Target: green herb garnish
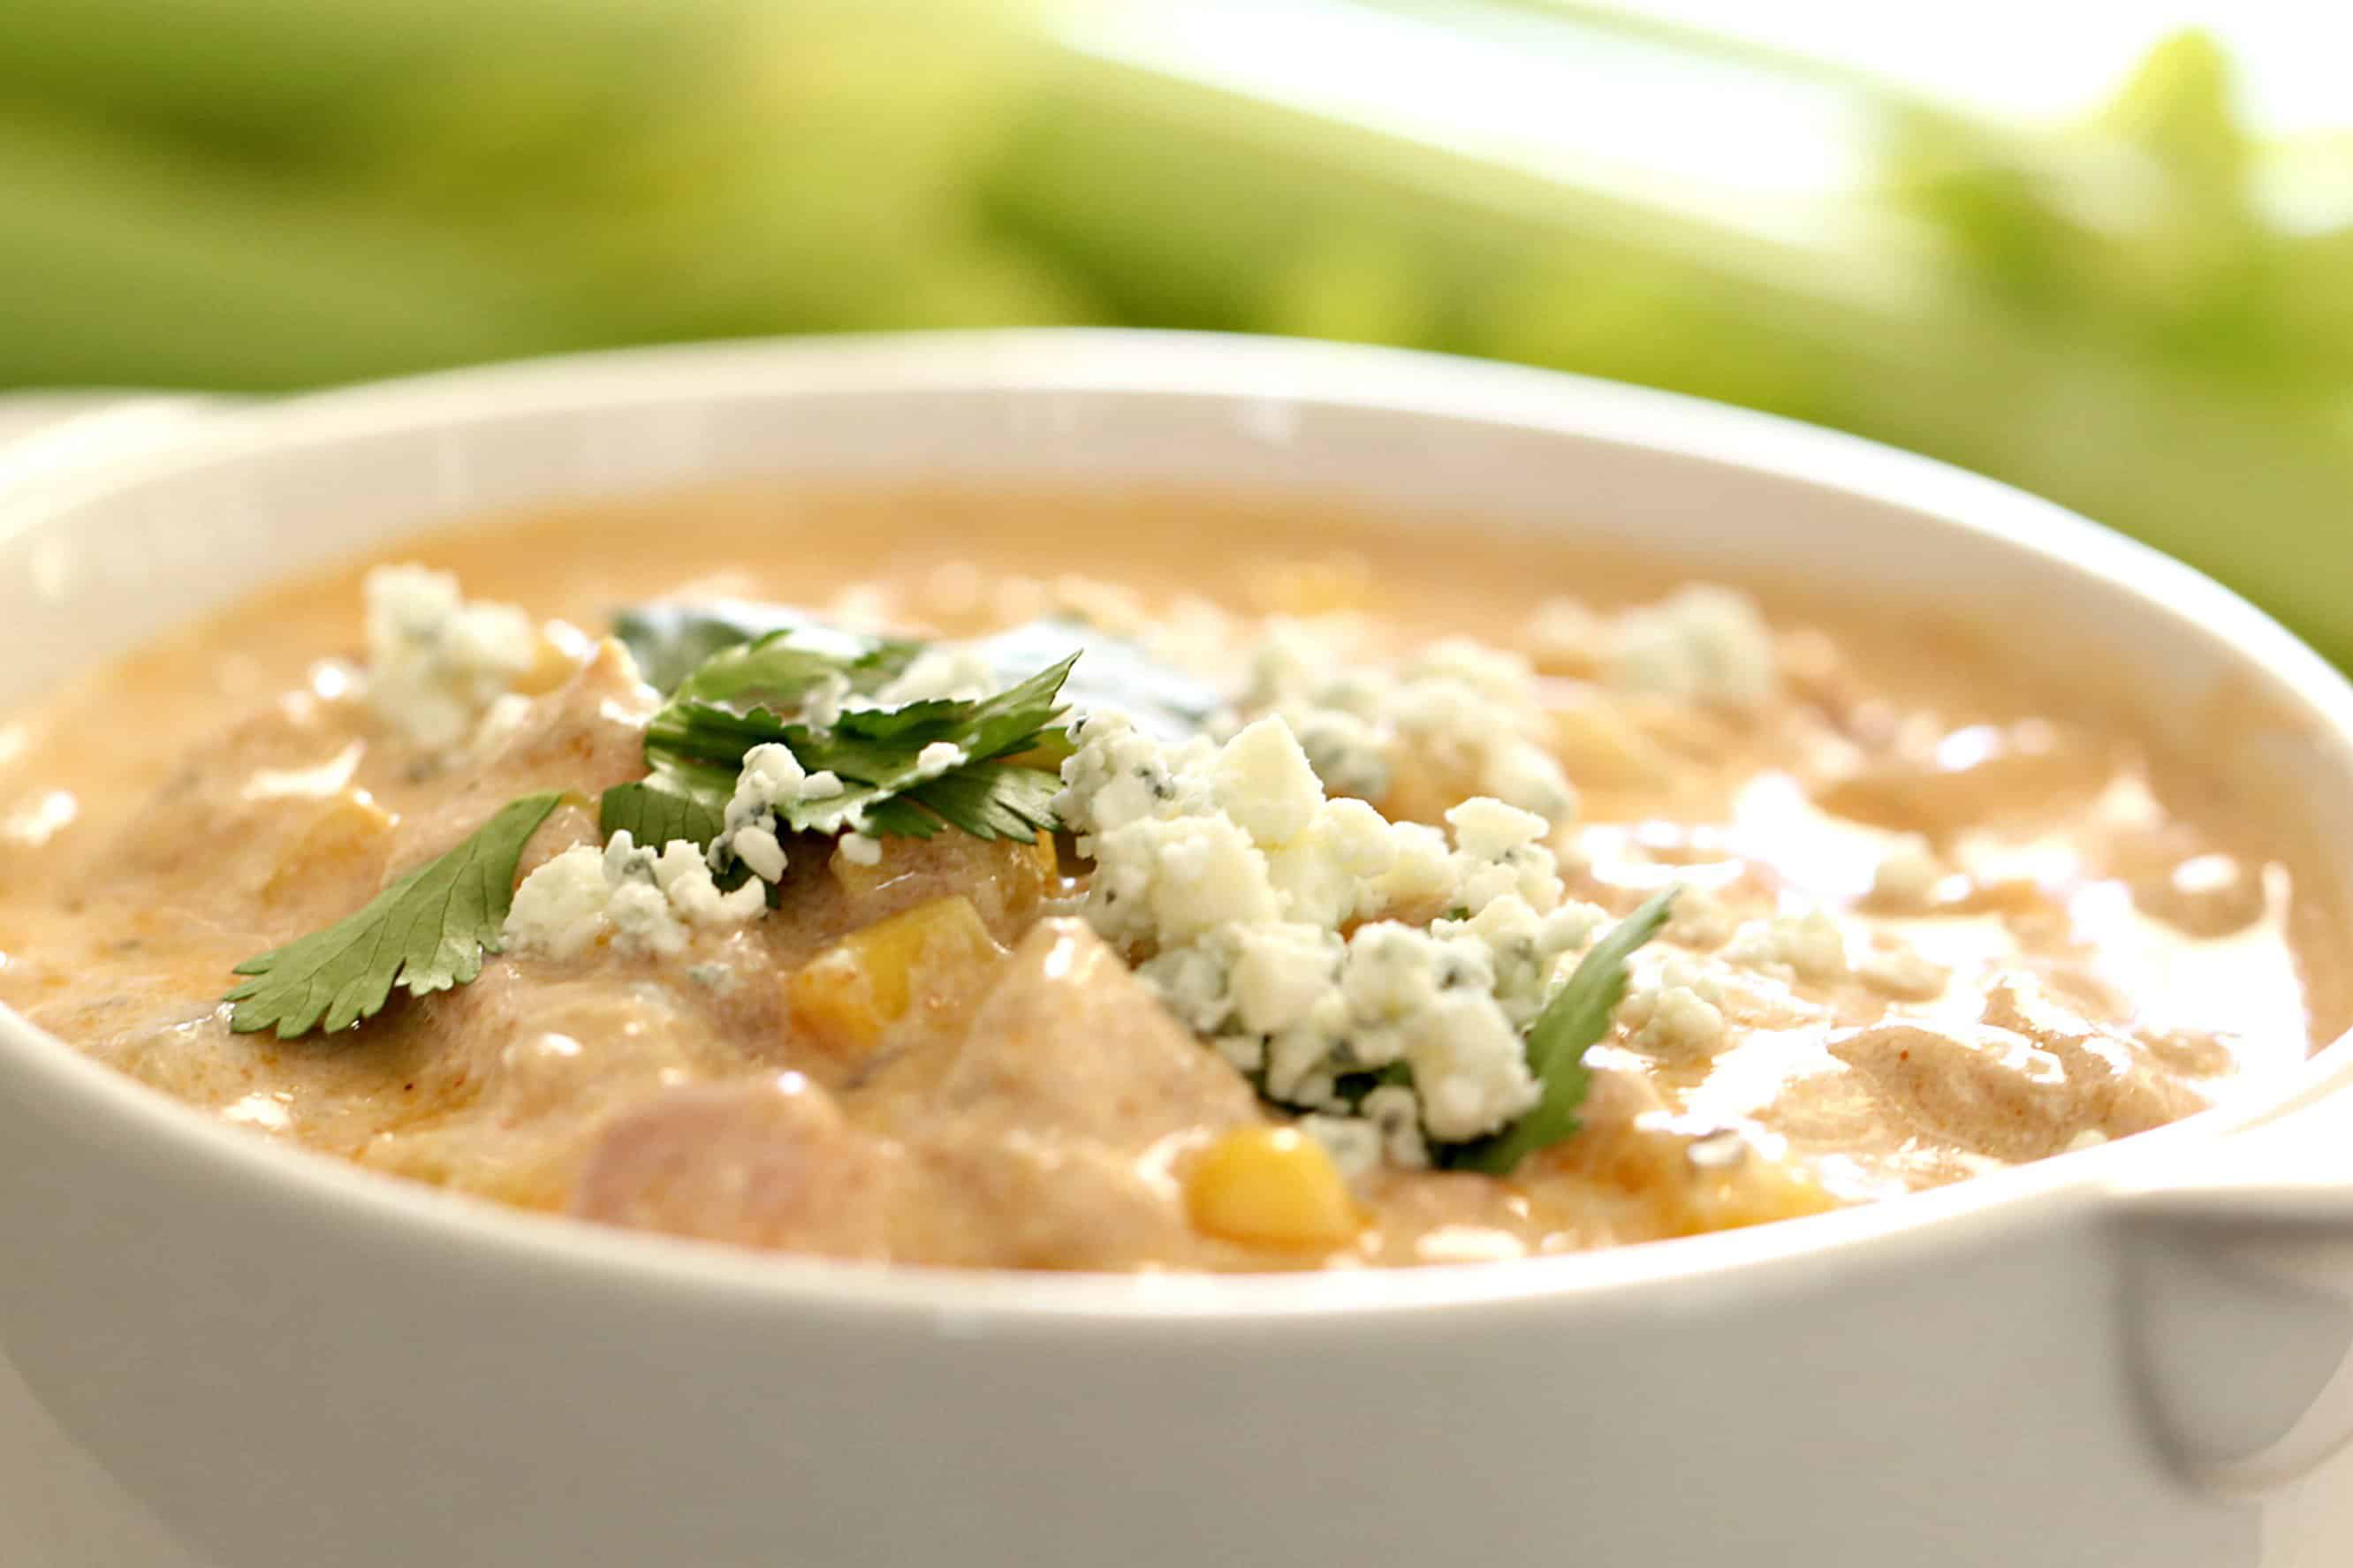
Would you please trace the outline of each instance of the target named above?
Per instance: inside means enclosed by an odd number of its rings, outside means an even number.
[[[298,1037],[316,1027],[336,1032],[381,1011],[396,984],[417,996],[470,982],[479,974],[484,952],[497,952],[512,898],[516,868],[525,845],[562,797],[552,790],[513,800],[451,850],[398,879],[362,909],[335,924],[242,963],[234,973],[252,977],[223,997],[235,1005],[229,1026],[241,1034],[273,1028],[281,1039]]]
[[[829,727],[786,721],[764,706],[745,712],[684,694],[702,684],[699,670],[650,722],[645,744],[650,777],[607,792],[602,815],[607,831],[653,818],[706,847],[716,835],[745,755],[758,744],[783,744],[808,773],[831,772],[846,785],[837,795],[785,804],[778,812],[786,826],[801,831],[837,832],[857,824],[874,835],[929,837],[947,826],[981,838],[1029,837],[1054,825],[1050,803],[1060,787],[1058,774],[1037,763],[1058,763],[1067,752],[1059,693],[1076,654],[993,697],[973,700],[923,700],[894,709],[848,710]],[[960,749],[964,761],[945,771],[927,772],[918,763],[924,749],[944,743]]]
[[[1068,752],[1059,694],[1077,654],[993,696],[973,701],[923,700],[892,709],[848,709],[828,725],[783,719],[819,691],[871,697],[909,665],[921,645],[801,624],[755,636],[717,615],[633,611],[621,634],[671,693],[649,727],[645,748],[649,776],[607,789],[599,803],[604,837],[624,830],[649,847],[684,838],[706,849],[717,838],[746,752],[758,744],[785,744],[809,773],[833,772],[846,787],[834,796],[782,805],[783,824],[793,830],[928,837],[949,826],[981,838],[1029,837],[1055,825],[1050,803],[1060,785],[1053,768]],[[248,979],[227,994],[236,1032],[271,1030],[289,1039],[320,1027],[333,1033],[380,1012],[396,984],[418,995],[473,981],[486,953],[499,952],[522,847],[562,796],[547,791],[512,802],[448,853],[401,878],[352,916],[237,967]],[[923,766],[923,752],[943,743],[959,748],[954,766]],[[705,649],[690,667],[678,668],[688,649]]]
[[[1629,985],[1628,959],[1666,925],[1676,889],[1670,888],[1652,896],[1596,942],[1529,1027],[1526,1037],[1526,1061],[1542,1091],[1540,1100],[1510,1127],[1494,1135],[1438,1152],[1446,1166],[1497,1175],[1509,1174],[1525,1157],[1574,1135],[1581,1125],[1576,1113],[1587,1092],[1590,1075],[1582,1063],[1586,1050],[1602,1038]]]
[[[674,695],[688,678],[710,666],[717,655],[744,644],[785,642],[799,632],[834,649],[839,658],[877,669],[884,679],[901,671],[921,648],[919,643],[873,637],[830,626],[817,616],[790,606],[743,601],[723,600],[688,605],[657,604],[628,607],[614,614],[613,635],[629,649],[644,679],[665,696]]]
[[[1224,703],[1218,688],[1155,658],[1139,643],[1067,616],[1055,615],[1012,626],[965,645],[990,665],[999,681],[1008,686],[1076,651],[1084,657],[1062,692],[1078,708],[1117,707],[1141,730],[1166,739],[1178,739],[1201,731]],[[852,689],[865,693],[904,668],[923,645],[846,630],[794,606],[746,601],[723,600],[691,605],[659,604],[625,608],[614,616],[614,635],[628,647],[646,679],[665,695],[685,695],[684,682],[720,653],[740,644],[772,641],[783,634],[798,634],[807,643],[829,643],[855,661],[853,672],[876,671],[874,685],[853,682]]]

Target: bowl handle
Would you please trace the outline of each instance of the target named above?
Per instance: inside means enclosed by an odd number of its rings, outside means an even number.
[[[2287,1486],[2353,1442],[2353,1098],[2324,1094],[2243,1135],[2216,1140],[2145,1184],[2123,1181],[2115,1190],[2123,1242],[2124,1313],[2136,1389],[2158,1440],[2184,1478],[2220,1494],[2246,1495]]]

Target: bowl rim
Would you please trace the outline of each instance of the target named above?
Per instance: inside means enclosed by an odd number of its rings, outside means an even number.
[[[11,533],[137,486],[353,437],[602,408],[727,403],[740,398],[942,391],[971,395],[1179,395],[1245,405],[1309,405],[1493,424],[1633,447],[1859,497],[2098,577],[2199,624],[2289,690],[2333,734],[2353,740],[2353,683],[2253,605],[2192,568],[2044,500],[1936,460],[1781,417],[1567,373],[1392,348],[1217,334],[1110,329],[1016,329],[718,342],[616,350],[450,370],[225,408],[180,439],[120,460],[46,474],[24,494],[0,489],[0,534]],[[1509,1262],[1262,1275],[1058,1274],[834,1262],[621,1230],[399,1180],[233,1127],[103,1065],[0,1006],[0,1088],[138,1138],[177,1168],[234,1184],[265,1203],[310,1203],[425,1259],[533,1270],[567,1287],[632,1290],[652,1300],[892,1320],[932,1332],[1062,1331],[1080,1324],[1163,1332],[1458,1308],[1628,1298],[1671,1287],[1683,1299],[1797,1289],[1835,1259],[1903,1268],[1952,1247],[2097,1208],[2118,1193],[2162,1190],[2167,1161],[2327,1096],[2353,1079],[2353,1034],[2327,1045],[2271,1088],[2149,1132],[1922,1194],[1737,1230]]]

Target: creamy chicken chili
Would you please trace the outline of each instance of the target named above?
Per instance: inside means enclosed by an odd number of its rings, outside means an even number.
[[[907,492],[712,494],[488,523],[263,595],[141,651],[0,729],[0,999],[104,1062],[234,1122],[393,1174],[618,1226],[840,1258],[1010,1268],[1253,1269],[1504,1259],[1739,1226],[1902,1194],[2147,1131],[2289,1067],[2348,1019],[2337,910],[2297,845],[2219,759],[2171,756],[2031,658],[1887,607],[1757,597],[1525,535],[1387,528],[1301,505],[1228,496]]]

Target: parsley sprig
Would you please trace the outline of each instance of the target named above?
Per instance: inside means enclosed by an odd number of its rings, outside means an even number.
[[[250,1033],[274,1028],[280,1038],[293,1038],[318,1027],[335,1033],[380,1012],[396,984],[417,996],[470,983],[479,974],[485,952],[496,952],[512,899],[515,871],[525,844],[563,797],[548,790],[511,802],[451,850],[394,881],[362,909],[334,924],[238,965],[234,973],[250,977],[227,994],[233,1032]]]
[[[1597,942],[1529,1026],[1525,1038],[1526,1061],[1542,1091],[1538,1102],[1499,1134],[1438,1151],[1447,1167],[1506,1176],[1527,1156],[1571,1137],[1582,1125],[1577,1114],[1589,1087],[1590,1074],[1582,1062],[1586,1050],[1602,1038],[1629,986],[1628,959],[1665,927],[1676,889],[1670,888],[1652,896]]]

